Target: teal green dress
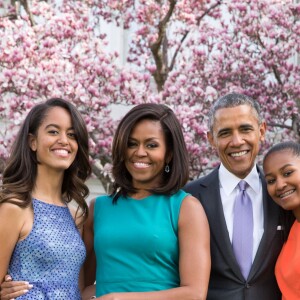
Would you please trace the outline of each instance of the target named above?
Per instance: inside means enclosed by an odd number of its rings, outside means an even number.
[[[172,196],[160,195],[152,195],[140,200],[121,196],[116,204],[112,204],[112,196],[101,196],[96,199],[94,210],[94,247],[97,261],[96,278],[96,297],[113,292],[138,292],[163,290],[178,287],[180,283],[179,272],[178,220],[182,201],[188,194],[181,190]]]

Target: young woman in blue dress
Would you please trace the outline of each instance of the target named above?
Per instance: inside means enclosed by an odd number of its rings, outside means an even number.
[[[10,299],[14,298],[35,300],[42,299],[70,299],[74,300],[81,299],[80,288],[83,288],[83,279],[80,275],[80,270],[85,259],[86,252],[79,229],[87,216],[88,208],[84,198],[88,195],[88,189],[84,182],[91,173],[88,152],[88,135],[85,123],[77,109],[69,102],[57,98],[53,98],[32,108],[22,124],[11,151],[10,157],[3,173],[0,199],[0,284],[4,281],[5,274],[9,274],[18,285],[11,288],[9,296],[4,296],[1,291],[1,299]]]
[[[91,203],[89,217],[84,226],[84,238],[87,249],[87,259],[85,265],[85,285],[93,285],[96,279],[96,292],[92,293],[94,287],[86,289],[82,299],[117,300],[161,300],[206,299],[210,270],[210,242],[208,222],[200,202],[195,198],[181,190],[188,179],[188,155],[180,124],[172,110],[165,105],[157,104],[140,104],[131,109],[120,122],[115,135],[112,148],[112,172],[114,179],[112,195],[98,197]]]

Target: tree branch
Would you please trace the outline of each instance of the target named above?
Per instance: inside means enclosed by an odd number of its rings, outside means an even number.
[[[281,128],[286,129],[287,129],[291,130],[292,128],[292,126],[287,125],[283,124],[273,123],[268,123],[268,126]]]
[[[158,91],[161,91],[165,82],[166,78],[166,66],[164,62],[162,50],[161,48],[164,40],[166,37],[166,26],[170,19],[173,13],[176,4],[176,0],[169,0],[170,5],[167,13],[163,19],[159,22],[158,27],[158,37],[156,41],[150,45],[150,47],[156,66],[156,70],[153,75],[157,86]]]
[[[183,43],[187,37],[190,32],[190,30],[186,30],[181,39],[180,43],[175,51],[175,52],[171,61],[171,63],[168,69],[168,72],[172,71],[174,67],[176,60],[177,57],[181,48]],[[214,9],[222,3],[222,1],[218,1],[213,5],[200,16],[197,19],[197,26],[199,26],[202,19],[207,15]]]
[[[23,6],[27,14],[28,14],[31,25],[31,26],[35,26],[36,24],[34,20],[33,15],[30,9],[30,5],[29,2],[31,0],[20,0],[20,2]],[[17,0],[16,3],[18,2]]]
[[[282,85],[282,81],[281,80],[280,75],[275,65],[273,63],[271,67],[271,68],[273,72],[276,79],[280,85]],[[257,33],[256,35],[258,42],[263,49],[265,49],[265,45],[264,45],[258,32]],[[273,56],[273,52],[271,50],[271,52]]]

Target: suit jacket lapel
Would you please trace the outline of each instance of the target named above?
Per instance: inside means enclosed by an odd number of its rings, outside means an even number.
[[[200,184],[206,187],[201,195],[200,199],[205,209],[210,225],[211,237],[214,241],[220,250],[220,252],[224,254],[224,259],[236,274],[239,278],[243,279],[239,266],[234,255],[228,232],[222,205],[220,193],[219,181],[218,172],[218,168],[213,171],[213,172],[206,176],[205,180]]]
[[[256,254],[249,276],[249,280],[255,275],[257,271],[259,271],[262,263],[268,255],[270,248],[271,243],[275,235],[276,235],[279,217],[279,210],[277,206],[268,194],[264,178],[263,177],[262,170],[258,169],[262,181],[263,197],[264,221],[264,232],[259,246]]]

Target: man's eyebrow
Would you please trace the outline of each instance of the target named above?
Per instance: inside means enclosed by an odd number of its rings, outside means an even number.
[[[231,129],[229,128],[223,128],[221,129],[216,133],[219,134],[225,133],[231,131]]]
[[[251,124],[245,123],[247,124],[242,124],[238,127],[241,128],[253,128],[253,125]]]

